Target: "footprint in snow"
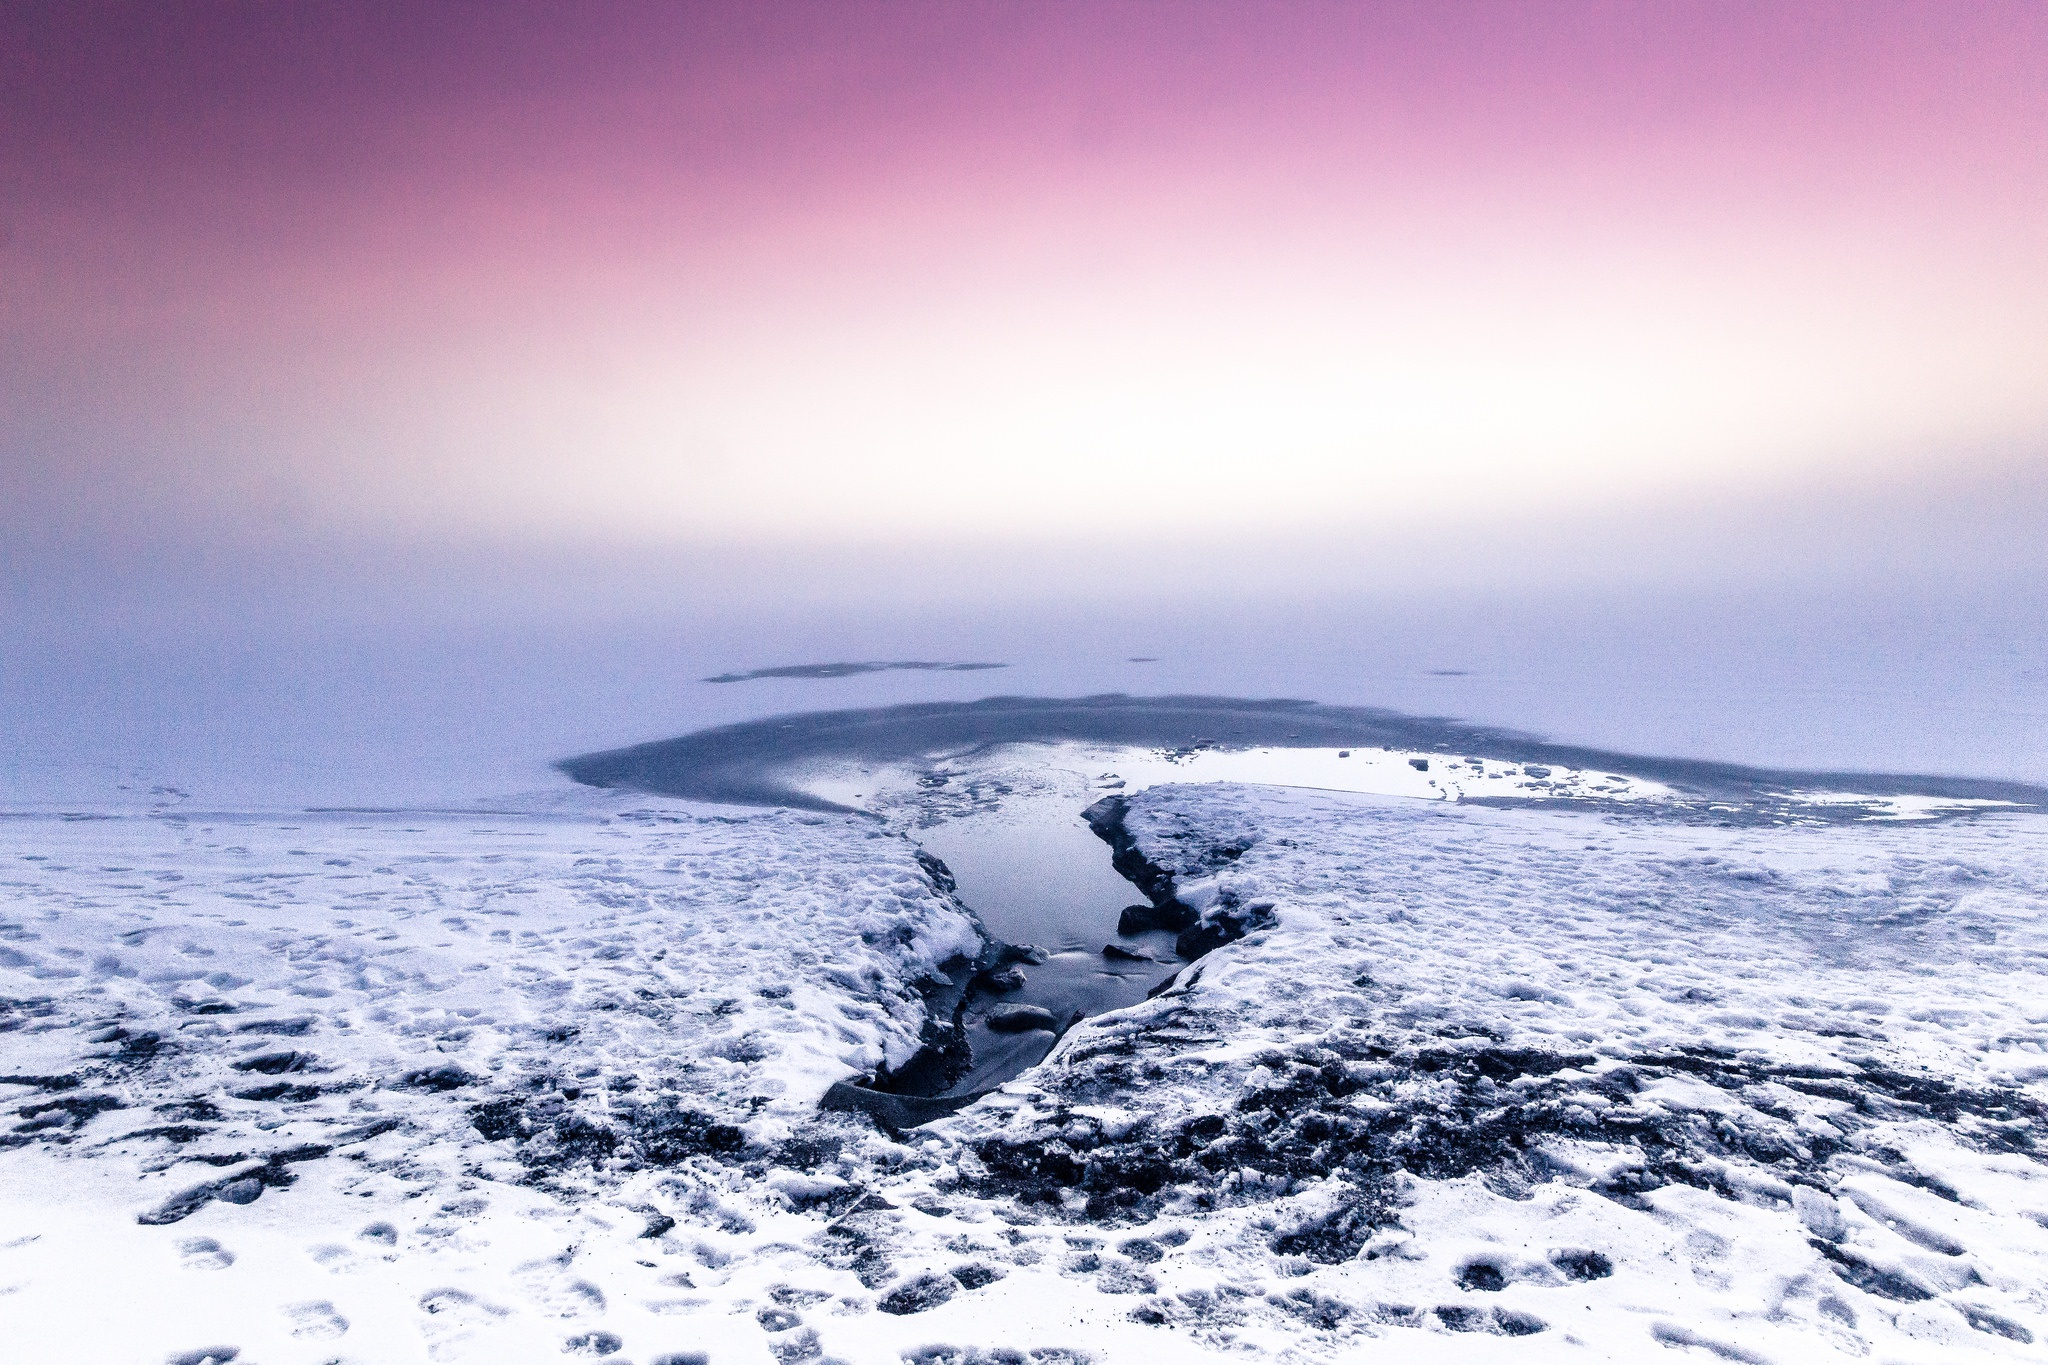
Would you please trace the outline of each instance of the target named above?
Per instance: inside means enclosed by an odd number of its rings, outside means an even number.
[[[525,1264],[515,1269],[514,1278],[536,1308],[549,1316],[572,1318],[603,1312],[606,1307],[606,1299],[599,1287],[569,1273],[570,1255],[565,1255]]]
[[[429,1358],[436,1361],[458,1359],[464,1353],[464,1345],[479,1329],[507,1316],[511,1310],[487,1302],[465,1291],[453,1287],[428,1290],[417,1303],[425,1319],[419,1327],[427,1342]]]
[[[228,1268],[235,1263],[236,1256],[213,1238],[197,1237],[182,1240],[176,1244],[181,1264],[185,1269],[202,1270],[216,1270]]]
[[[328,1301],[312,1301],[298,1304],[285,1305],[282,1310],[291,1322],[290,1334],[296,1338],[327,1340],[337,1338],[349,1331],[349,1324]]]

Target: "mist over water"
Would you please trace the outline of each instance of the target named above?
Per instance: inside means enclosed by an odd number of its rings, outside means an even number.
[[[269,806],[460,802],[559,786],[553,760],[775,714],[989,697],[1199,694],[1371,706],[1523,730],[1558,743],[1779,768],[1891,771],[2036,781],[2048,779],[2048,662],[2037,623],[2048,618],[2048,595],[2030,582],[1809,587],[1497,588],[1183,591],[1141,582],[984,595],[820,594],[699,582],[556,581],[548,590],[450,591],[447,579],[268,580],[256,573],[228,586],[214,580],[155,597],[44,597],[0,634],[0,792],[11,805],[151,799],[151,787],[176,787],[193,802]],[[766,669],[903,662],[1006,664],[1000,669],[887,668],[709,682]]]

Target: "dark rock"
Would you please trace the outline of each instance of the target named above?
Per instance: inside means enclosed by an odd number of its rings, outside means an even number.
[[[1425,772],[1429,771],[1430,763],[1428,759],[1418,758],[1413,758],[1408,761],[1410,767],[1416,770]]]
[[[1015,965],[983,975],[980,982],[986,989],[1005,992],[1021,989],[1026,983],[1026,977],[1022,970]]]
[[[1193,961],[1233,940],[1237,935],[1232,934],[1225,923],[1198,923],[1182,931],[1176,939],[1175,952],[1185,960]]]
[[[1978,1331],[2030,1345],[2034,1340],[2032,1332],[2022,1324],[1975,1306],[1951,1300],[1952,1305],[1960,1310],[1971,1327]]]
[[[1157,930],[1177,931],[1186,927],[1194,918],[1193,912],[1177,904],[1171,904],[1165,907],[1150,905],[1129,905],[1120,913],[1117,930],[1121,934],[1130,935]]]
[[[291,1050],[266,1053],[236,1061],[232,1065],[234,1070],[269,1075],[276,1075],[305,1070],[313,1059],[310,1055]]]
[[[917,860],[929,879],[940,892],[947,895],[957,894],[957,882],[947,865],[940,859],[924,850],[918,849],[915,855]]]
[[[186,1124],[157,1125],[122,1134],[122,1140],[158,1138],[179,1145],[186,1144],[206,1135],[210,1130],[202,1126]]]
[[[645,1227],[639,1236],[644,1239],[652,1239],[662,1237],[676,1226],[676,1219],[661,1213],[654,1213],[647,1216]]]
[[[1114,943],[1104,945],[1101,956],[1112,961],[1133,962],[1148,962],[1153,960],[1149,955],[1129,949]]]
[[[988,1012],[984,1021],[991,1030],[1003,1033],[1019,1033],[1037,1029],[1057,1031],[1058,1021],[1051,1012],[1041,1007],[1026,1005],[1007,1005]]]
[[[214,1193],[214,1197],[224,1202],[240,1206],[255,1202],[261,1195],[264,1187],[262,1182],[254,1178],[244,1178],[227,1182],[217,1187]]]

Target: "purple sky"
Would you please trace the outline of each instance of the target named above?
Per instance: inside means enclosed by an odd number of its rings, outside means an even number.
[[[62,535],[79,548],[140,537],[436,544],[884,547],[913,538],[1000,546],[1243,537],[1428,537],[1438,527],[1677,525],[1705,506],[1737,519],[1848,501],[1912,522],[1932,503],[1963,532],[2041,494],[2048,383],[2048,11],[2035,4],[1126,5],[64,5],[13,4],[0,19],[0,535]]]

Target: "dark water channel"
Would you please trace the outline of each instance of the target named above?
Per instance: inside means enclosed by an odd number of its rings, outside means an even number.
[[[974,1060],[970,1071],[940,1093],[945,1097],[975,1094],[1011,1079],[1043,1058],[1058,1034],[1038,1029],[1009,1034],[989,1027],[989,1014],[1012,1004],[1046,1009],[1062,1030],[1075,1020],[1134,1004],[1184,963],[1174,952],[1174,933],[1164,930],[1119,935],[1117,927],[1123,908],[1146,899],[1111,867],[1111,849],[1082,819],[1078,802],[1054,795],[1007,801],[999,811],[944,822],[916,832],[919,842],[951,871],[961,899],[979,915],[987,931],[1002,942],[1044,950],[1045,961],[1016,963],[1025,981],[1017,990],[971,992],[963,1019]],[[1141,960],[1104,954],[1108,944]]]

